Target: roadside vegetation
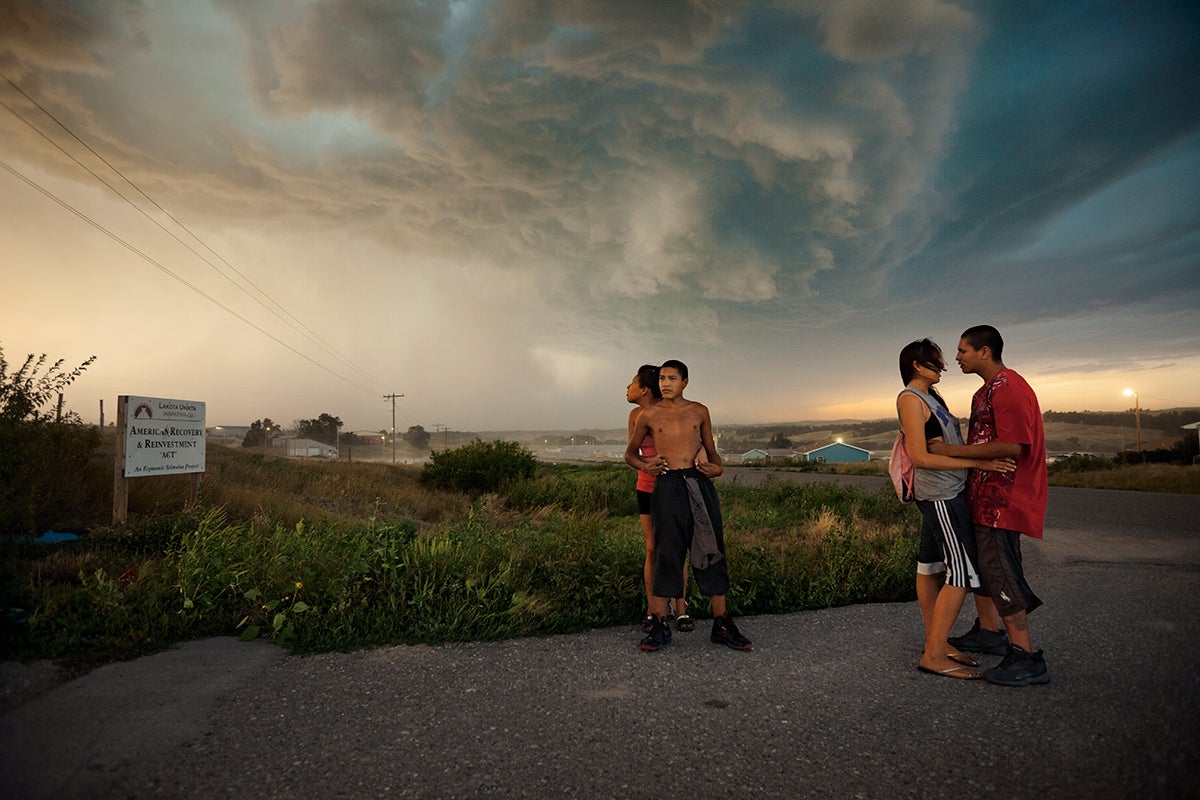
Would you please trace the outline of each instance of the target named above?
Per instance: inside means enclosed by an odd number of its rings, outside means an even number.
[[[1049,466],[1049,482],[1052,486],[1169,493],[1200,494],[1200,465],[1184,466],[1166,463],[1119,463],[1109,459],[1083,458],[1076,456]]]
[[[468,454],[487,459],[503,479],[493,486],[478,486],[472,460],[452,450],[440,455],[451,467],[439,469],[338,462],[298,461],[212,446],[198,507],[181,510],[188,497],[187,479],[159,478],[134,481],[128,524],[116,528],[104,525],[105,499],[70,513],[86,527],[79,540],[55,545],[6,541],[0,576],[0,597],[6,610],[0,654],[5,659],[49,658],[100,661],[137,656],[180,641],[210,635],[264,636],[300,652],[344,650],[388,644],[493,639],[558,633],[636,622],[644,611],[641,583],[642,544],[629,470],[623,466],[554,466],[535,464],[521,447],[498,442],[494,447],[473,446]],[[776,613],[854,603],[911,600],[916,521],[914,509],[900,505],[890,490],[868,493],[826,484],[803,486],[770,480],[758,489],[719,481],[729,538],[733,608],[739,614]],[[452,485],[465,475],[473,482],[466,493]],[[112,468],[98,458],[83,473]],[[702,597],[693,597],[698,614],[708,610]]]
[[[477,442],[435,453],[425,467],[294,459],[210,444],[198,503],[190,505],[190,475],[131,480],[128,522],[112,526],[113,442],[69,415],[40,410],[91,362],[69,371],[34,358],[12,373],[0,352],[0,511],[0,660],[51,658],[82,666],[154,652],[181,641],[213,635],[264,637],[302,653],[340,651],[391,644],[481,640],[562,633],[638,622],[644,610],[641,582],[643,551],[630,470],[623,465],[554,466],[539,462],[516,442]],[[888,483],[870,492],[829,483],[799,484],[770,479],[756,487],[740,484],[733,469],[717,484],[726,523],[732,611],[745,615],[912,599],[918,513],[899,502]],[[1089,461],[1055,466],[1051,473],[1094,486],[1196,491],[1197,468],[1142,464],[1105,467]],[[51,529],[79,534],[75,540],[41,544],[39,535]],[[710,613],[691,581],[693,613]],[[840,466],[839,471],[868,472],[882,465]],[[1109,471],[1129,477],[1116,486]]]
[[[19,367],[12,369],[0,347],[0,534],[27,534],[35,531],[42,521],[62,507],[85,503],[93,488],[78,480],[62,481],[61,476],[84,468],[99,444],[99,435],[92,426],[83,426],[76,415],[58,409],[47,411],[61,391],[76,379],[94,360],[94,356],[74,369],[64,369],[62,359],[49,365],[47,355],[29,355]]]
[[[1116,459],[1082,456],[1073,456],[1048,465],[1048,481],[1051,486],[1170,493],[1200,494],[1200,465],[1184,465],[1168,463],[1141,463],[1135,460],[1135,453]],[[888,476],[888,466],[886,461],[871,461],[861,463],[784,465],[770,464],[760,467],[773,470],[827,474]],[[727,475],[736,476],[737,467],[727,471]]]

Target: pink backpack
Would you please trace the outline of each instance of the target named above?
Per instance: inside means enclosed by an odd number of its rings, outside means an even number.
[[[907,450],[905,435],[902,429],[897,435],[889,461],[889,473],[899,499],[905,503],[914,501],[913,490],[914,468]]]

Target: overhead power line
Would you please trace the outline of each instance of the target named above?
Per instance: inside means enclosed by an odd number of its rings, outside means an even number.
[[[311,358],[243,316],[171,270],[164,265],[74,207],[0,159],[0,167],[38,191],[136,255],[207,300],[287,349],[337,378],[366,392],[371,392],[369,388],[355,382]]]
[[[55,141],[6,102],[0,99],[0,104],[18,119],[168,235],[241,291],[289,327],[365,378],[381,386],[387,385],[373,376],[336,349],[206,243],[194,232],[151,197],[119,169],[112,164],[6,75],[0,74],[9,85],[112,171],[182,230],[225,265],[263,298],[269,301],[274,308],[250,292],[202,254],[151,216],[145,210]],[[17,175],[40,190],[27,176]]]

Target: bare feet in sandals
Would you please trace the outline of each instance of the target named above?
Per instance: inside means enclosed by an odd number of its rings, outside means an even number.
[[[982,673],[962,665],[958,665],[940,669],[929,668],[919,664],[916,668],[921,672],[934,675],[966,680],[977,680],[983,678]]]
[[[960,652],[955,651],[946,653],[947,658],[956,663],[962,665],[969,667],[976,668],[981,666],[981,662],[970,656]]]
[[[923,656],[918,665],[918,670],[925,673],[966,680],[977,680],[984,676],[973,667],[978,667],[979,663],[973,659],[960,653],[953,652],[947,654],[940,659],[928,659]]]
[[[687,612],[687,602],[680,600],[678,601],[681,611],[676,618],[676,627],[679,632],[692,632],[695,628],[695,622]]]

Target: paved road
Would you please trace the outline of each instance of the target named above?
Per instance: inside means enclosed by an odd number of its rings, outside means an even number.
[[[5,798],[244,797],[282,798],[421,797],[972,798],[1158,798],[1199,796],[1200,734],[1197,660],[1200,624],[1192,606],[1200,586],[1200,497],[1052,488],[1046,540],[1025,546],[1031,580],[1047,604],[1032,617],[1036,644],[1045,648],[1053,680],[1048,686],[1011,689],[926,676],[914,670],[922,636],[916,603],[859,606],[742,620],[756,650],[739,654],[709,644],[704,625],[658,654],[640,653],[634,626],[498,643],[403,647],[299,658],[268,645],[213,638],[125,664],[109,664],[0,716],[0,796]]]

